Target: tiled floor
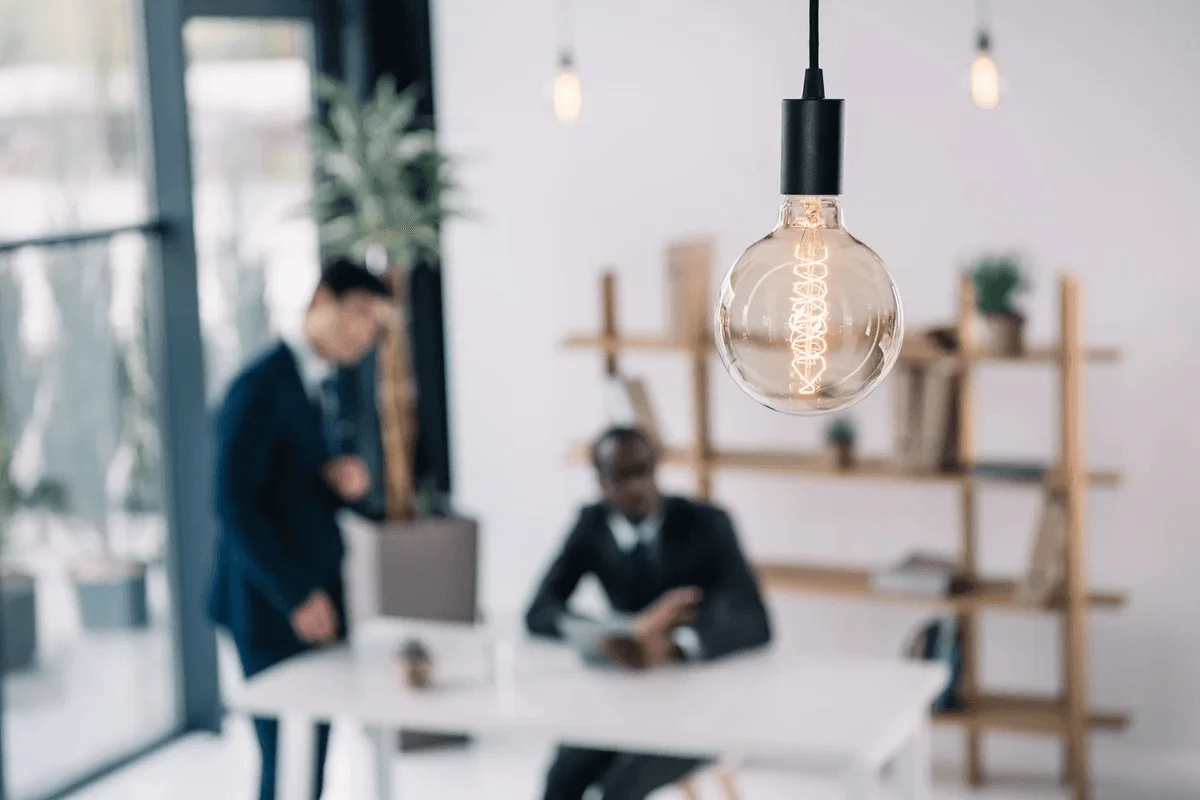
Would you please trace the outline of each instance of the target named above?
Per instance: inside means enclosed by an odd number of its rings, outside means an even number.
[[[74,800],[245,800],[250,799],[257,768],[251,732],[246,721],[232,720],[223,737],[192,736],[75,796]],[[397,761],[398,795],[405,800],[523,800],[536,798],[547,749],[545,744],[488,741],[463,750],[403,756]],[[762,769],[746,769],[738,775],[745,800],[840,800],[836,784],[828,780]],[[966,791],[953,778],[940,779],[934,800],[1067,800],[1068,793],[1046,781],[1002,781],[977,792]],[[1174,791],[1100,785],[1095,800],[1197,800],[1200,789]],[[335,734],[327,773],[329,785],[325,800],[361,800],[347,796],[347,773],[352,755]],[[720,796],[713,784],[703,787],[703,800],[717,800]],[[683,795],[667,789],[655,797],[659,800],[679,800]]]

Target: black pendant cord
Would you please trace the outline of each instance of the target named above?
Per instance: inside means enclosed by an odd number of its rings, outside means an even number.
[[[819,65],[819,0],[809,0],[809,66],[805,73],[803,92],[803,99],[821,99],[825,98],[822,71]]]
[[[989,34],[990,23],[987,0],[978,0],[977,7],[977,21],[978,27],[977,44],[977,48],[982,51],[986,51],[990,49],[990,32]]]
[[[842,140],[843,100],[825,98],[823,75],[819,62],[819,0],[809,0],[809,65],[805,72],[803,95],[798,99],[784,99],[783,104],[783,120],[780,194],[788,196],[835,196],[841,194],[842,176]]]

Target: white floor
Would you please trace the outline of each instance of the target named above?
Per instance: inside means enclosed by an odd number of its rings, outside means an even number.
[[[248,722],[231,719],[223,736],[193,735],[74,796],[77,800],[251,800],[257,771],[256,752]],[[548,748],[546,743],[486,741],[461,750],[405,755],[396,764],[399,796],[407,800],[536,800]],[[744,800],[837,800],[837,785],[829,780],[752,767],[738,774]],[[1067,800],[1068,793],[1048,780],[1000,780],[976,792],[966,790],[954,778],[941,775],[934,800]],[[1175,790],[1098,785],[1095,800],[1196,800],[1196,788]],[[328,783],[325,800],[358,800],[348,797],[346,777],[352,754],[335,731],[327,773]],[[702,788],[704,800],[716,800],[721,795],[711,783]],[[656,800],[681,800],[682,795],[671,789],[656,794]]]
[[[83,628],[74,584],[68,571],[73,560],[94,550],[97,543],[61,520],[27,515],[9,528],[11,551],[7,559],[35,577],[36,595],[37,656],[33,668],[3,676],[4,712],[3,716],[4,770],[9,796],[17,800],[40,796],[64,786],[91,770],[168,734],[175,723],[175,677],[172,635],[168,622],[170,602],[167,577],[161,564],[152,565],[146,577],[151,624],[147,629],[120,631],[88,631]],[[161,543],[161,519],[149,518],[151,524],[136,526],[113,524],[109,529],[122,535],[122,551],[151,559]],[[147,541],[125,542],[130,529]]]

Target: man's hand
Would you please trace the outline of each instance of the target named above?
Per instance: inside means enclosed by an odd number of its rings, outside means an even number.
[[[633,670],[647,670],[683,660],[684,655],[680,648],[665,634],[641,638],[614,637],[603,640],[600,644],[601,653],[620,665]]]
[[[297,636],[304,642],[310,644],[329,644],[336,640],[338,632],[338,618],[336,610],[328,594],[322,590],[315,590],[292,613],[290,618],[291,624]]]
[[[667,639],[671,631],[694,620],[697,608],[702,598],[702,591],[696,587],[680,587],[667,591],[634,619],[634,638],[640,641],[648,642],[658,638]]]
[[[324,470],[326,480],[332,489],[344,500],[348,502],[354,502],[362,499],[370,489],[372,483],[370,473],[364,461],[357,456],[345,455],[334,459],[326,464]]]

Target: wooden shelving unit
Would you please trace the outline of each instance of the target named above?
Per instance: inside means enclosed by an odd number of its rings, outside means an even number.
[[[602,331],[569,335],[565,346],[602,351],[607,375],[617,375],[619,355],[628,351],[680,352],[690,360],[693,430],[691,446],[665,448],[663,464],[694,469],[697,497],[711,498],[713,473],[720,470],[774,473],[810,479],[942,484],[958,493],[961,521],[960,586],[948,596],[934,598],[876,590],[868,569],[816,564],[760,563],[755,565],[765,590],[937,609],[956,613],[963,638],[963,709],[936,714],[937,724],[961,727],[966,737],[966,775],[974,786],[983,782],[981,735],[991,730],[1062,738],[1064,749],[1064,780],[1073,787],[1074,800],[1090,799],[1090,733],[1093,729],[1118,730],[1128,726],[1128,715],[1089,709],[1087,630],[1089,611],[1120,608],[1128,601],[1123,593],[1089,590],[1086,586],[1085,496],[1089,488],[1119,486],[1122,475],[1112,470],[1089,470],[1085,464],[1083,441],[1083,371],[1085,362],[1105,364],[1119,361],[1119,350],[1082,347],[1080,286],[1076,278],[1065,275],[1060,282],[1060,342],[1026,349],[1020,356],[999,356],[974,350],[970,320],[975,304],[973,287],[967,278],[961,283],[956,333],[959,347],[952,355],[922,343],[924,339],[910,329],[900,361],[915,364],[943,363],[956,365],[958,394],[957,463],[970,466],[949,472],[908,468],[882,458],[863,458],[853,470],[839,470],[814,453],[764,450],[733,450],[714,447],[711,434],[709,368],[714,348],[705,325],[696,325],[695,339],[665,334],[620,332],[617,324],[615,275],[607,272],[601,279]],[[984,486],[999,485],[1061,488],[1067,500],[1066,577],[1062,590],[1042,604],[1030,604],[1018,595],[1016,579],[981,575],[978,562],[977,494]],[[976,407],[974,368],[983,365],[1050,365],[1059,371],[1060,458],[1038,474],[1001,474],[976,456]],[[1058,696],[1044,698],[987,693],[979,684],[978,614],[992,610],[1053,614],[1061,620],[1062,690]],[[588,445],[580,444],[571,449],[571,460],[586,461]],[[700,306],[689,311],[707,320],[709,309]]]

